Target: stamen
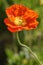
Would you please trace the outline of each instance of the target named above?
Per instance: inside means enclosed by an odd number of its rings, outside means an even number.
[[[23,17],[15,17],[14,23],[17,25],[25,25],[27,23],[21,18]]]

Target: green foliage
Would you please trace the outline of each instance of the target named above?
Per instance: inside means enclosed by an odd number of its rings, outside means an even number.
[[[13,4],[21,4],[26,6],[34,10],[34,11],[38,12],[39,15],[39,18],[37,19],[39,21],[39,24],[38,27],[35,30],[25,31],[25,30],[21,32],[19,32],[20,39],[22,42],[23,43],[27,45],[32,49],[33,52],[35,52],[40,60],[41,61],[43,62],[43,4],[42,5],[40,3],[41,0],[0,0],[0,32],[2,32],[2,31],[5,32],[6,31],[8,32],[7,28],[6,28],[5,24],[3,22],[5,17],[6,18],[7,16],[6,16],[5,9],[9,6]],[[34,60],[33,58],[31,58],[31,54],[30,53],[28,54],[29,53],[23,50],[27,50],[22,47],[18,43],[16,38],[16,36],[14,32],[14,39],[13,39],[14,41],[12,42],[12,44],[10,44],[11,48],[10,47],[9,48],[6,48],[6,46],[5,46],[5,51],[8,57],[6,58],[9,59],[7,60],[8,61],[8,65],[39,65]],[[5,37],[2,35],[2,38]],[[4,34],[7,37],[7,35]],[[27,58],[27,56],[29,57]],[[9,43],[8,46],[9,46]],[[13,50],[10,50],[13,49]],[[3,34],[3,33],[2,33]],[[12,34],[13,35],[13,34]],[[8,35],[9,36],[9,35]],[[1,37],[1,36],[0,36]],[[1,38],[0,39],[1,39]],[[27,53],[27,54],[26,54]]]

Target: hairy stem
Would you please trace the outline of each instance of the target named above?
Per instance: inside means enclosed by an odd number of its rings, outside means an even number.
[[[28,49],[29,51],[33,56],[34,60],[38,62],[40,64],[38,65],[42,65],[41,61],[39,60],[37,56],[31,49],[31,48],[26,45],[22,44],[19,38],[18,31],[17,34],[17,39],[19,44],[24,47]]]

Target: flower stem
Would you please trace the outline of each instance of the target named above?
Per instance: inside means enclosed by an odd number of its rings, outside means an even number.
[[[34,59],[35,59],[36,62],[36,59],[39,64],[40,65],[42,65],[40,60],[38,59],[37,55],[33,52],[32,52],[31,48],[21,43],[20,39],[19,38],[18,31],[17,34],[17,39],[19,44],[24,47],[28,49],[31,54],[32,54]]]

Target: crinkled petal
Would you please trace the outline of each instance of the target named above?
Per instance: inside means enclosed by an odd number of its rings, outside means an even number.
[[[4,19],[4,23],[8,26],[12,28],[22,28],[22,26],[17,26],[12,22],[8,20],[10,19],[6,18]]]
[[[11,32],[15,32],[23,30],[22,28],[15,28],[7,27],[7,29]]]
[[[7,26],[13,27],[12,28],[16,27],[17,26],[13,24],[15,23],[12,23],[7,17],[6,19],[5,17],[4,22]]]
[[[6,11],[7,16],[12,15],[17,16],[21,16],[25,13],[26,9],[27,8],[19,4],[18,5],[14,4],[16,5],[13,5],[7,8]]]
[[[24,26],[24,29],[27,30],[35,29],[39,23],[37,23],[39,22],[35,20],[34,22],[29,24],[29,25]]]
[[[25,20],[28,19],[34,19],[38,18],[38,14],[35,12],[29,9],[24,13],[23,17]]]

